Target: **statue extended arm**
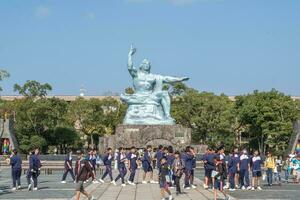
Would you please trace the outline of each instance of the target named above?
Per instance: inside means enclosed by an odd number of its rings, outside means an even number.
[[[137,75],[137,71],[134,67],[133,65],[132,56],[135,54],[136,50],[137,49],[133,48],[132,44],[128,55],[128,65],[127,63],[128,70],[132,77],[135,77]]]
[[[167,76],[163,76],[163,82],[166,83],[172,83],[185,81],[189,79],[188,77],[177,77]]]

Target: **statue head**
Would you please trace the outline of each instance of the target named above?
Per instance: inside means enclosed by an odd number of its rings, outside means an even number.
[[[149,61],[150,60],[144,59],[141,64],[140,66],[140,70],[146,72],[150,73],[151,67],[151,65]]]

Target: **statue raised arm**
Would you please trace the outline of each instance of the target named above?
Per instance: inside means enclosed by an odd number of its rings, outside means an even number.
[[[134,49],[132,44],[128,55],[128,65],[127,63],[128,70],[130,74],[132,77],[136,77],[137,75],[137,69],[134,68],[133,64],[132,57],[135,53],[136,52],[136,48],[135,47]]]

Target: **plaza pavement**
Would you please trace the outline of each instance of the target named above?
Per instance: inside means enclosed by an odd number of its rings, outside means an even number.
[[[39,178],[39,191],[27,191],[26,184],[25,175],[22,175],[21,182],[23,186],[21,190],[12,192],[10,189],[11,183],[10,176],[10,172],[7,168],[6,170],[2,170],[0,180],[0,189],[5,190],[0,195],[0,200],[19,200],[23,199],[30,200],[74,200],[74,188],[75,184],[70,180],[65,184],[60,184],[61,174],[63,172],[55,172],[51,175],[47,175],[41,174]],[[135,180],[138,184],[134,186],[128,185],[125,187],[121,187],[119,181],[117,186],[111,185],[107,179],[107,183],[101,184],[97,184],[87,183],[86,186],[87,191],[91,192],[96,199],[101,200],[160,200],[160,190],[158,184],[141,184],[142,172],[138,170]],[[187,193],[176,197],[174,188],[171,191],[174,198],[180,200],[195,200],[202,199],[204,200],[213,199],[213,192],[208,190],[204,190],[203,187],[200,187],[201,181],[196,178],[195,183],[199,185],[196,189],[184,190]],[[87,199],[82,196],[81,199]],[[115,175],[118,172],[114,172]]]
[[[61,171],[57,171],[50,175],[41,174],[39,178],[39,191],[27,191],[27,185],[24,174],[22,177],[22,190],[13,192],[10,190],[11,184],[10,173],[10,169],[3,169],[0,172],[0,189],[4,190],[4,193],[0,193],[0,200],[22,200],[20,199],[28,200],[74,200],[74,184],[68,175],[67,181],[69,180],[67,184],[60,184],[62,173]],[[117,187],[109,183],[99,184],[95,184],[87,183],[86,186],[88,191],[92,192],[95,197],[100,200],[161,200],[158,184],[141,184],[141,177],[142,173],[137,172],[136,179],[135,181],[139,183],[135,186],[128,185],[125,187],[121,187],[119,182]],[[277,200],[281,199],[288,200],[300,200],[300,185],[288,183],[281,186],[275,185],[271,188],[263,186],[263,191],[243,191],[239,190],[229,193],[233,199],[248,200],[262,199],[269,200]],[[201,179],[203,179],[203,170],[197,170],[195,183],[199,186],[195,189],[185,190],[186,194],[177,197],[175,194],[175,190],[171,190],[175,200],[204,200],[213,199],[213,194],[212,190],[203,190]],[[87,199],[82,197],[81,199]],[[116,175],[115,171],[114,175]]]

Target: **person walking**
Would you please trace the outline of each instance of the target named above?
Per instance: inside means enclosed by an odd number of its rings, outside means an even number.
[[[27,178],[28,186],[28,190],[31,190],[32,188],[32,181],[33,183],[33,190],[38,190],[37,186],[38,184],[38,177],[40,173],[40,168],[42,167],[41,162],[39,156],[39,150],[37,147],[32,153],[30,157],[29,158],[29,168],[27,172]]]
[[[65,159],[64,166],[64,171],[63,176],[61,182],[62,183],[66,183],[66,178],[68,174],[69,172],[72,178],[74,182],[75,180],[75,176],[73,172],[72,159],[73,161],[72,155],[72,151],[70,151],[67,155]]]
[[[84,189],[84,183],[89,175],[93,170],[88,160],[83,158],[83,154],[82,151],[77,151],[77,160],[75,165],[76,187],[75,185],[76,196],[76,200],[80,200],[80,195],[81,193],[85,195],[88,199],[89,200],[94,200],[94,197],[90,194]]]
[[[164,157],[162,157],[160,161],[160,166],[161,168],[159,172],[159,186],[161,190],[161,192],[162,200],[166,200],[165,197],[165,193],[167,193],[169,195],[168,200],[172,200],[173,199],[171,193],[169,189],[169,183],[168,185],[169,179],[169,167],[167,163],[167,159]]]
[[[267,155],[267,159],[266,157],[265,163],[266,173],[268,186],[270,187],[272,186],[273,176],[273,172],[275,168],[275,160],[270,151],[269,153],[268,151]]]
[[[135,185],[134,180],[137,168],[138,167],[137,162],[138,157],[137,156],[136,148],[133,146],[132,148],[131,146],[130,154],[129,152],[127,156],[128,164],[128,168],[130,172],[130,175],[128,180],[128,184],[133,185]]]
[[[22,160],[18,153],[17,149],[14,149],[10,158],[11,172],[12,176],[12,180],[13,184],[12,191],[19,189],[21,189],[21,182],[20,180],[22,168]]]
[[[103,158],[103,163],[105,167],[105,171],[103,175],[99,181],[102,183],[104,183],[104,180],[107,175],[109,175],[111,182],[112,183],[113,183],[112,170],[112,162],[114,158],[113,153],[111,148],[107,148],[106,152]]]
[[[117,158],[118,167],[119,175],[117,176],[113,182],[114,185],[116,185],[116,183],[120,178],[121,180],[123,188],[125,185],[126,187],[125,180],[125,175],[127,174],[127,170],[125,164],[126,160],[127,160],[124,148],[120,146],[119,151]]]

